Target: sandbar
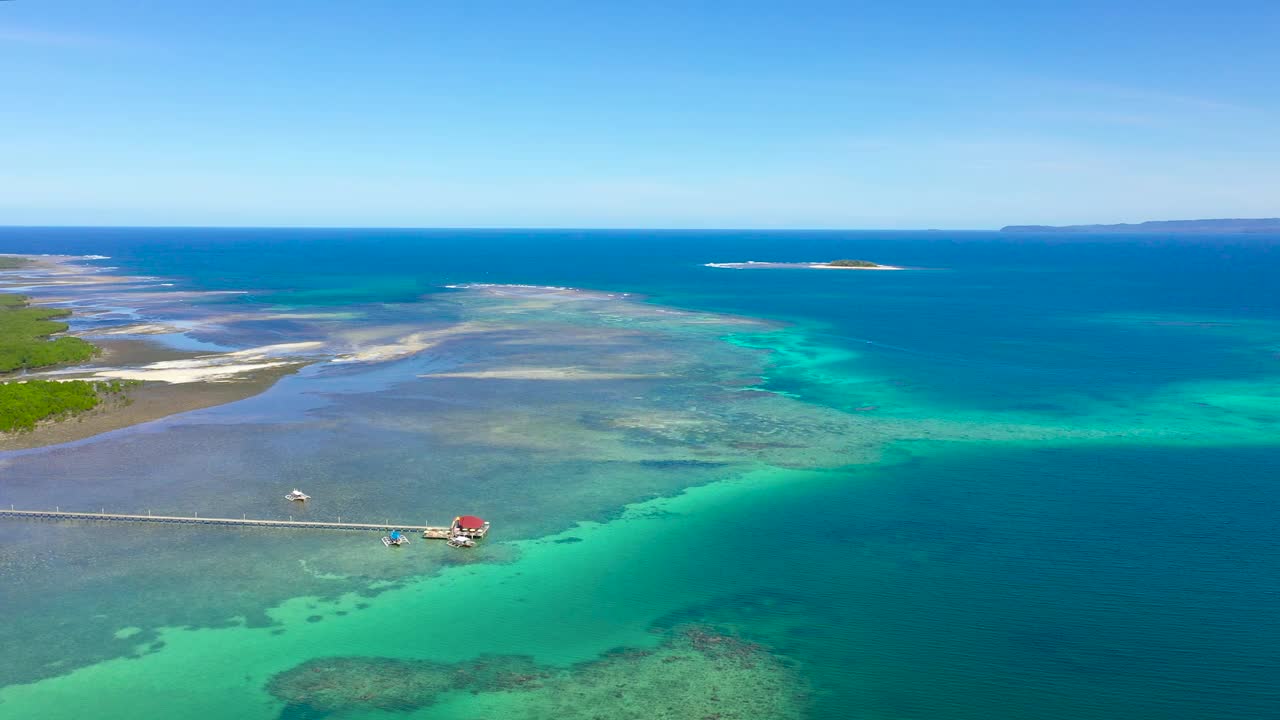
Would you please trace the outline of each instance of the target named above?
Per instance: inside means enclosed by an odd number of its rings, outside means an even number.
[[[907,268],[900,266],[877,264],[873,266],[848,266],[832,265],[822,262],[780,262],[758,261],[744,261],[746,262],[704,263],[704,267],[727,269],[815,269],[840,270],[903,270]]]
[[[129,390],[123,399],[108,398],[97,408],[67,419],[42,422],[29,432],[0,434],[0,451],[27,449],[65,443],[191,411],[229,403],[248,398],[267,390],[278,380],[302,367],[301,363],[290,363],[241,375],[235,382],[203,382],[181,383],[150,382]]]
[[[663,377],[662,375],[596,371],[575,367],[525,367],[521,368],[505,368],[486,370],[442,372],[419,375],[424,378],[461,378],[484,379],[534,380],[608,380],[631,379],[651,379]]]
[[[315,361],[321,342],[282,343],[223,353],[181,351],[146,337],[181,331],[165,321],[141,321],[131,318],[121,325],[95,328],[78,334],[90,337],[100,352],[81,363],[49,367],[0,377],[0,382],[27,379],[68,380],[127,380],[141,383],[120,393],[103,395],[97,408],[70,416],[43,421],[30,431],[0,434],[0,451],[26,449],[73,441],[180,413],[246,399],[271,387],[279,378]],[[145,278],[102,275],[100,269],[76,265],[74,261],[86,259],[66,256],[26,256],[32,263],[3,273],[0,292],[26,292],[47,288],[49,277],[59,278],[51,284],[125,287]],[[33,306],[69,300],[62,298],[53,300],[39,292],[30,300]],[[76,307],[75,315],[92,317],[101,313]]]

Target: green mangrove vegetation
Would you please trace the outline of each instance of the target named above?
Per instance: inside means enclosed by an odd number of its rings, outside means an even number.
[[[136,382],[71,380],[67,381],[31,380],[27,381],[14,381],[0,384],[0,432],[28,431],[34,429],[37,423],[51,419],[60,419],[95,408],[102,402],[105,396],[118,395]]]
[[[34,308],[27,306],[27,297],[4,293],[0,298],[0,373],[85,361],[98,352],[95,346],[79,338],[65,337],[50,340],[48,336],[68,330],[67,324],[54,320],[71,315],[66,309]]]
[[[31,262],[28,258],[17,256],[0,256],[0,270],[15,269],[23,267],[27,265]]]
[[[879,267],[878,263],[863,260],[849,259],[837,259],[827,263],[827,265],[835,267]]]
[[[63,337],[50,340],[48,336],[68,330],[68,324],[56,320],[71,315],[69,310],[28,307],[28,297],[15,294],[0,294],[0,373],[40,368],[88,360],[98,351],[97,347],[79,338]],[[98,407],[105,396],[118,395],[132,384],[118,381],[97,381],[73,380],[65,382],[33,379],[25,381],[16,380],[0,383],[0,432],[29,431],[43,420],[63,418]],[[5,263],[23,258],[0,257],[0,268],[13,266]]]

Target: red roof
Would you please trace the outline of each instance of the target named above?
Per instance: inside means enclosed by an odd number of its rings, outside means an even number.
[[[456,521],[458,526],[464,529],[480,529],[484,526],[485,521],[475,516],[461,516]]]

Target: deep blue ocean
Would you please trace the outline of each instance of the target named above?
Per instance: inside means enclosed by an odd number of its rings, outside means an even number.
[[[759,573],[717,575],[716,598],[652,620],[660,625],[684,619],[728,625],[792,662],[811,687],[810,717],[1101,720],[1247,719],[1280,718],[1280,236],[1033,235],[974,232],[0,228],[0,252],[106,256],[120,272],[166,278],[178,290],[248,290],[229,305],[318,308],[419,303],[461,283],[520,284],[630,293],[653,305],[772,321],[788,329],[779,337],[730,339],[775,353],[763,387],[832,413],[950,424],[934,440],[915,438],[892,444],[885,461],[827,468],[827,479],[780,492],[758,507],[725,509],[730,527],[816,513],[822,520],[811,542],[741,546],[761,559],[734,558],[733,529],[707,549],[707,563],[759,568]],[[908,268],[900,272],[714,269],[705,263],[820,260],[861,258]]]

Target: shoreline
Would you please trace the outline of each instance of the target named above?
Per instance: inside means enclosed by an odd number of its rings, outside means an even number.
[[[221,353],[199,352],[175,349],[145,335],[157,333],[140,332],[137,321],[127,321],[118,327],[59,333],[53,337],[78,337],[93,343],[98,352],[82,362],[44,367],[0,377],[0,382],[20,382],[27,380],[139,381],[143,384],[130,388],[117,397],[101,397],[100,404],[86,411],[40,420],[34,429],[0,433],[0,453],[60,445],[193,411],[236,402],[265,392],[281,378],[309,365],[311,360],[294,357],[263,357],[261,348]],[[15,292],[28,298],[30,307],[54,307],[67,301],[62,296],[41,297],[40,290],[71,286],[103,286],[132,283],[132,277],[99,274],[73,264],[79,260],[106,259],[101,256],[31,255],[4,254],[0,257],[25,259],[26,263],[0,274],[0,292]],[[144,327],[169,329],[161,321]],[[68,321],[83,313],[74,309]]]
[[[255,396],[269,389],[281,378],[300,369],[300,365],[288,368],[274,369],[234,383],[196,383],[186,384],[150,383],[128,391],[123,400],[106,400],[98,407],[81,414],[57,420],[45,420],[32,431],[0,434],[0,452],[36,449],[88,439],[106,433],[136,426],[188,412],[231,403]]]

